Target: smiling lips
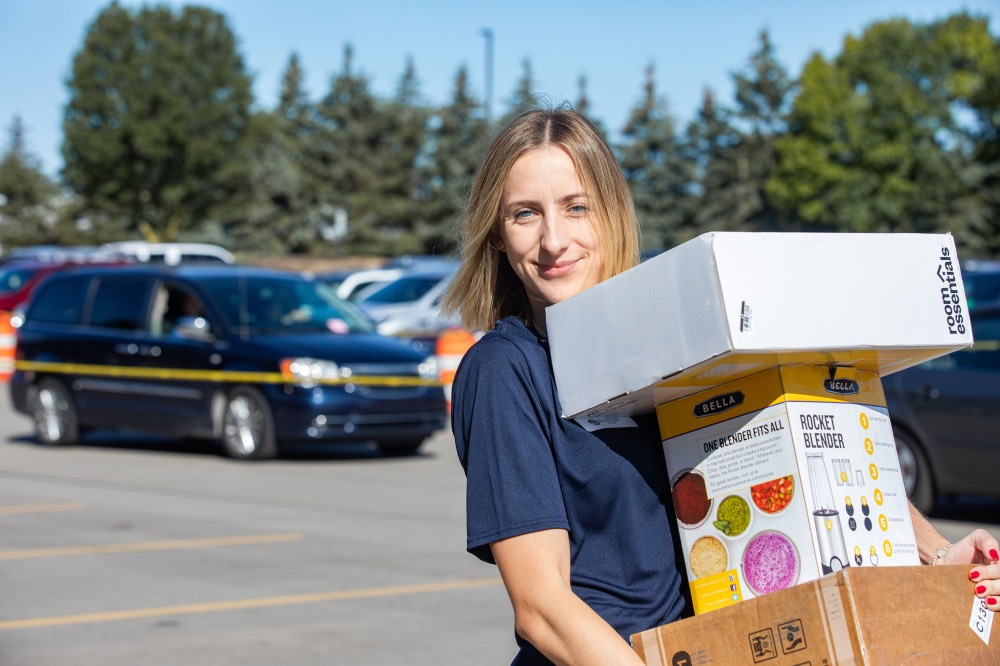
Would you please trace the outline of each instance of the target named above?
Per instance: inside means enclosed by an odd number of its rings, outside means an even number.
[[[564,261],[551,264],[537,264],[540,275],[544,277],[559,277],[569,273],[579,260],[574,260],[572,261]]]

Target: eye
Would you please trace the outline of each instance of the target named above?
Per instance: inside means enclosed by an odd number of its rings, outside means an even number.
[[[535,212],[530,209],[525,209],[520,209],[514,212],[513,217],[516,220],[522,220],[530,218]]]
[[[581,203],[579,203],[570,205],[569,212],[576,215],[583,215],[587,213],[589,209],[586,205]]]

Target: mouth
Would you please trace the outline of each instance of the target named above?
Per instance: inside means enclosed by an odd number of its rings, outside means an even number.
[[[539,273],[544,277],[560,277],[570,272],[578,262],[580,260],[574,260],[570,261],[562,261],[549,264],[545,264],[541,263],[537,264]]]

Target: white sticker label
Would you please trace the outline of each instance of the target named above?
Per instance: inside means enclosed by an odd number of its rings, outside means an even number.
[[[973,603],[969,626],[974,632],[984,643],[988,645],[994,614],[991,610],[989,610],[984,599],[973,597]]]
[[[625,428],[638,427],[636,423],[632,418],[624,416],[611,416],[607,417],[588,417],[573,419],[589,432],[610,428]]]

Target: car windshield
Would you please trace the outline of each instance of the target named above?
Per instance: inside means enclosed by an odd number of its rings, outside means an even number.
[[[428,292],[444,278],[444,275],[417,275],[405,276],[387,284],[366,296],[361,300],[365,303],[394,304],[412,302],[418,300]]]
[[[25,268],[11,268],[0,271],[0,294],[12,293],[21,289],[39,270],[39,268]]]
[[[240,328],[250,334],[275,335],[329,332],[340,334],[355,332],[370,332],[374,329],[369,319],[354,306],[338,298],[329,287],[320,282],[303,279],[270,276],[238,277],[234,276],[203,281],[203,285],[210,298],[217,305],[230,327]]]

